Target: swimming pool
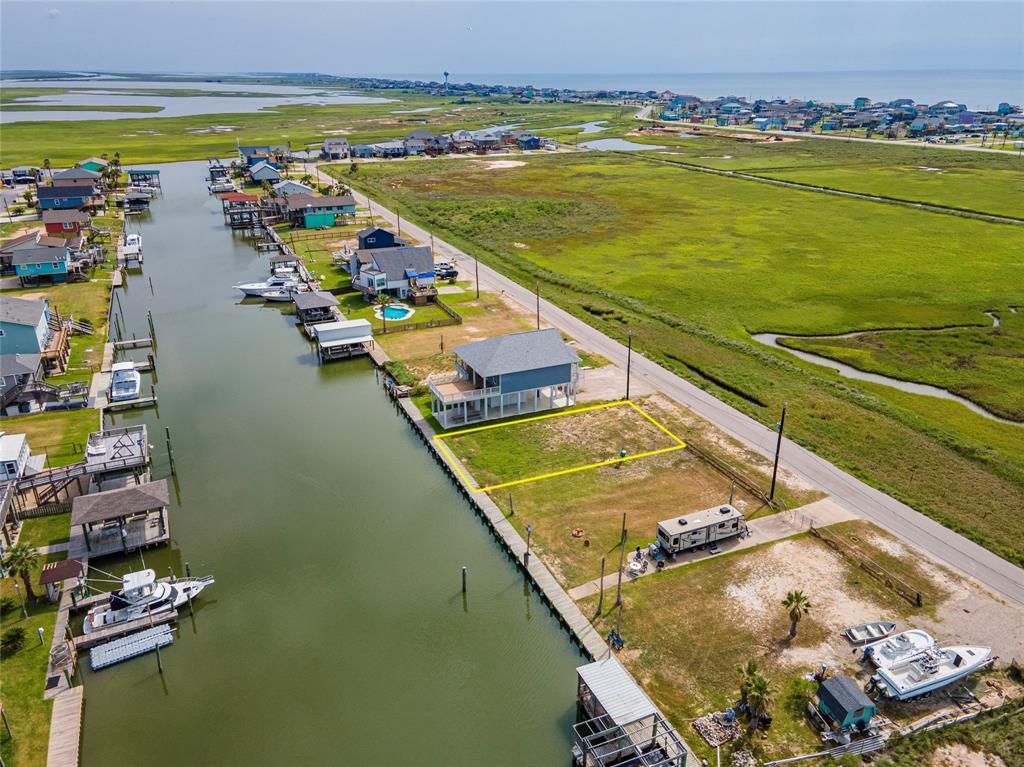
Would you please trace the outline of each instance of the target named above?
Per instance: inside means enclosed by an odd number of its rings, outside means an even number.
[[[375,316],[379,319],[392,320],[400,320],[405,319],[412,315],[415,310],[402,304],[389,304],[383,307],[379,306],[375,307],[374,312]]]

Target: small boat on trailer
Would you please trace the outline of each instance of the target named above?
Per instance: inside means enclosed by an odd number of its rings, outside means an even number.
[[[843,631],[843,635],[852,645],[862,645],[883,640],[895,630],[896,624],[890,621],[876,621],[849,627]]]
[[[932,648],[887,667],[882,667],[869,683],[867,692],[877,691],[886,698],[904,701],[922,696],[946,686],[992,664],[994,660],[989,647],[956,646],[947,648]]]

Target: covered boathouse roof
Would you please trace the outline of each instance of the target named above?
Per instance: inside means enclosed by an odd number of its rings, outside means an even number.
[[[452,351],[479,375],[489,377],[580,362],[576,352],[564,342],[558,330],[550,328],[504,335],[457,346]]]
[[[156,481],[77,497],[73,499],[71,525],[93,524],[165,507],[169,504],[168,484],[165,478]]]

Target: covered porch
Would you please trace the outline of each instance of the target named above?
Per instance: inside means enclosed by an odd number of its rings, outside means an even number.
[[[443,376],[435,376],[428,379],[431,396],[431,413],[445,429],[472,424],[489,420],[535,413],[541,411],[567,407],[575,404],[577,395],[577,381],[510,392],[502,392],[501,386],[480,387],[471,380],[464,380],[457,373]]]
[[[162,479],[158,481],[75,497],[73,501],[71,522],[72,528],[69,556],[93,558],[113,554],[127,554],[136,550],[169,542],[169,529],[167,511],[169,500],[167,481]]]

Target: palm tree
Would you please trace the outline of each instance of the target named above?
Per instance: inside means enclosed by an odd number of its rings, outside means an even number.
[[[301,183],[307,186],[309,186],[312,184],[313,180],[312,176],[306,173],[300,180]]]
[[[751,678],[747,693],[747,702],[752,724],[756,728],[761,721],[767,718],[774,703],[775,690],[771,681],[758,673]]]
[[[391,297],[382,292],[375,295],[374,304],[381,307],[381,316],[383,328],[383,332],[386,333],[386,308],[391,302]]]
[[[6,571],[10,574],[21,578],[25,588],[26,597],[34,600],[35,594],[32,588],[31,579],[33,572],[39,565],[39,555],[35,548],[25,543],[18,543],[7,550],[2,563]]]
[[[804,615],[808,614],[812,606],[801,590],[788,592],[786,598],[782,601],[782,606],[787,609],[791,625],[789,635],[790,639],[796,637],[798,624]]]
[[[46,158],[43,162],[43,167],[48,173],[52,182],[52,168],[50,159]]]
[[[756,660],[750,659],[745,663],[737,667],[736,671],[739,676],[739,680],[740,684],[739,688],[741,701],[745,705],[748,701],[748,697],[750,686],[752,679],[758,676],[758,665]]]

